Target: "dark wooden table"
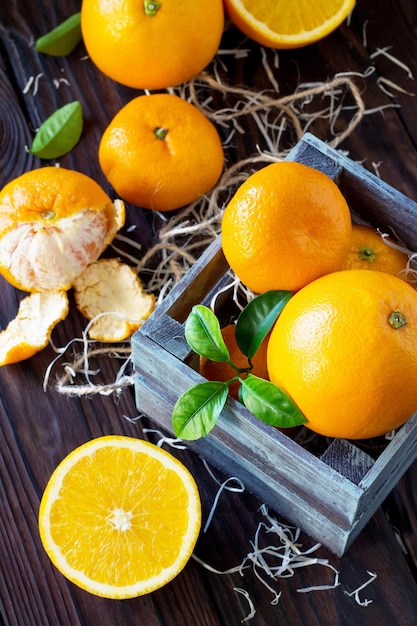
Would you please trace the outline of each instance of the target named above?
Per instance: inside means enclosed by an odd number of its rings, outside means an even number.
[[[51,472],[67,453],[90,438],[112,433],[155,439],[151,421],[137,420],[133,388],[128,386],[121,394],[70,397],[57,391],[53,383],[63,366],[53,369],[47,389],[43,390],[44,373],[56,354],[51,346],[26,362],[0,369],[0,570],[0,610],[3,623],[14,626],[128,625],[145,623],[149,626],[237,625],[254,613],[247,623],[259,626],[275,624],[308,625],[397,624],[407,626],[417,623],[417,462],[410,468],[344,557],[339,559],[321,546],[311,554],[318,564],[294,570],[294,575],[269,582],[264,573],[247,570],[222,574],[209,570],[202,562],[221,572],[237,567],[252,550],[258,524],[265,520],[258,500],[246,491],[223,490],[208,530],[202,533],[194,552],[199,560],[191,559],[182,573],[167,586],[151,595],[128,601],[112,601],[95,597],[67,582],[51,565],[39,540],[37,522],[39,500]],[[350,21],[320,43],[300,50],[280,52],[274,74],[282,97],[293,94],[299,85],[323,83],[348,72],[364,99],[365,116],[337,147],[413,199],[417,201],[417,86],[413,77],[417,75],[417,6],[414,0],[359,0]],[[104,76],[86,59],[82,43],[69,57],[59,59],[35,53],[32,41],[81,8],[79,0],[38,1],[10,0],[0,4],[0,186],[22,173],[43,163],[24,152],[39,124],[58,107],[77,99],[83,103],[85,123],[82,139],[75,149],[59,161],[62,166],[77,169],[95,178],[112,195],[97,163],[98,139],[114,113],[138,92],[119,86]],[[221,65],[229,83],[259,91],[272,85],[265,77],[264,58],[273,66],[275,55],[246,40],[233,28],[227,27],[221,49],[240,47],[249,51],[246,57],[223,53]],[[208,517],[219,487],[201,460],[190,452],[171,449],[192,470],[202,494],[204,522]],[[154,222],[149,212],[128,205],[126,228],[136,224],[136,236],[146,249],[155,241]],[[62,346],[82,333],[85,323],[73,305],[69,317],[53,332],[54,345]],[[3,328],[15,314],[22,294],[1,280],[0,324]],[[230,160],[250,155],[262,139],[253,123],[248,132],[239,136],[228,154]],[[324,140],[332,140],[328,122],[320,118],[308,129]],[[102,376],[110,378],[120,367],[116,359],[101,359]],[[334,588],[298,593],[303,587],[332,586],[337,571],[340,584]],[[297,540],[302,551],[316,544],[303,532]],[[275,596],[255,573],[282,595],[274,604]],[[343,112],[338,131],[344,132],[343,120],[351,114]],[[287,147],[297,139],[294,133],[288,133]],[[37,85],[28,86],[29,77],[39,77]],[[270,512],[284,524],[278,512]],[[216,475],[220,483],[228,477]]]

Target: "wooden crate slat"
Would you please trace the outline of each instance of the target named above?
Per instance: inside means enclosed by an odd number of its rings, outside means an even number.
[[[321,460],[358,486],[375,463],[375,461],[369,455],[355,445],[348,441],[343,439],[334,439],[324,453],[320,457]]]
[[[381,454],[372,467],[359,484],[366,492],[368,498],[374,498],[382,489],[387,495],[398,480],[398,474],[400,470],[403,472],[409,467],[417,455],[417,412],[401,427],[385,450]]]
[[[255,476],[250,482],[266,481],[272,484],[279,484],[279,489],[287,488],[291,501],[297,493],[305,502],[308,509],[310,499],[320,499],[322,514],[336,518],[340,526],[351,524],[356,517],[356,503],[363,491],[284,434],[258,421],[241,405],[230,399],[213,432],[203,439],[186,444],[209,460],[219,465],[218,458],[223,454],[231,467],[232,457],[236,457],[233,462]],[[145,369],[140,364],[136,368],[136,401],[139,409],[156,420],[168,432],[172,434],[171,418],[173,405],[180,394],[193,384],[204,380],[199,374],[171,355],[167,355],[160,346],[153,344],[151,339],[143,337],[140,347]],[[216,453],[216,449],[221,447],[223,451]],[[300,476],[300,463],[303,471]]]

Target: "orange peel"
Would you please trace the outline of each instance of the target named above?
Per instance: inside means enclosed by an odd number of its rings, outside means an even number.
[[[66,318],[69,308],[68,299],[66,291],[49,291],[33,293],[23,299],[20,303],[17,315],[0,334],[0,366],[19,362],[29,358],[47,346],[53,329],[58,323]]]
[[[73,285],[76,304],[79,310],[91,323],[88,330],[89,338],[107,342],[121,341],[131,336],[151,314],[155,305],[155,296],[145,292],[141,281],[132,267],[115,259],[100,259],[87,267],[82,274],[76,278]]]

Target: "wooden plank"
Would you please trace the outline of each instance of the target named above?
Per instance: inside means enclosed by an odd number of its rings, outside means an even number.
[[[381,492],[386,495],[390,492],[398,480],[401,473],[411,465],[416,458],[417,454],[417,413],[415,413],[401,428],[386,448],[377,459],[372,467],[360,483],[370,499],[374,498]]]

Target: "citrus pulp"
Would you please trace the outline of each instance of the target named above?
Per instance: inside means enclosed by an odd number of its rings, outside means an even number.
[[[244,33],[262,45],[275,48],[294,48],[301,47],[322,39],[338,27],[342,23],[352,10],[356,0],[264,0],[224,0],[226,11],[233,23]]]
[[[184,465],[169,453],[150,443],[130,437],[110,435],[91,440],[72,451],[56,468],[49,480],[41,500],[39,515],[39,527],[41,539],[47,553],[58,570],[71,581],[92,594],[113,599],[124,599],[148,593],[165,585],[182,570],[190,557],[199,533],[201,521],[201,508],[199,494],[194,480]]]
[[[0,193],[0,273],[14,286],[25,291],[58,290],[69,289],[74,279],[90,263],[96,260],[110,243],[124,222],[124,203],[117,199],[114,203],[93,179],[79,172],[58,167],[48,166],[27,172],[7,183]]]
[[[139,96],[130,101],[117,113],[104,132],[99,147],[99,161],[103,172],[120,197],[138,206],[159,211],[171,211],[192,202],[211,189],[217,181],[223,168],[224,156],[220,138],[215,127],[197,107],[178,96],[170,94],[152,94]]]

